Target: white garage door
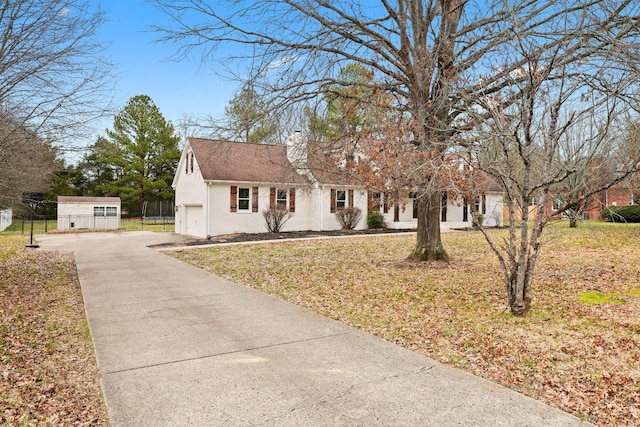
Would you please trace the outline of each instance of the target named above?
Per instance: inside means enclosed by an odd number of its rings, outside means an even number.
[[[185,220],[186,228],[186,234],[201,237],[205,237],[205,223],[202,206],[186,206],[186,216]]]

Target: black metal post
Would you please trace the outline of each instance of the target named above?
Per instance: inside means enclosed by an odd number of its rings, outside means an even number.
[[[37,205],[37,204],[32,202],[29,205],[31,209],[31,222],[30,239],[30,243],[26,245],[25,246],[25,247],[34,248],[39,248],[39,245],[33,243],[33,239],[34,219],[34,212]]]

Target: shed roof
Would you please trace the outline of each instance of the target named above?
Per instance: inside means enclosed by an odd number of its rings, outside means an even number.
[[[120,197],[104,197],[82,196],[58,196],[57,200],[59,204],[60,203],[120,203],[121,201]]]

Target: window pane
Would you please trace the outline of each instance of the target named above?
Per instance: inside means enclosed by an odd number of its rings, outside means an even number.
[[[248,188],[239,188],[238,191],[238,209],[241,210],[249,210],[250,206],[250,189]]]
[[[106,216],[113,217],[117,216],[117,208],[115,207],[107,207],[106,210]]]
[[[105,208],[103,207],[95,207],[93,208],[94,212],[94,216],[105,216]]]
[[[287,205],[287,190],[283,189],[277,189],[276,202],[278,208],[282,208],[286,209]]]
[[[342,190],[338,190],[337,192],[336,190],[336,207],[339,208],[345,208],[346,206],[346,191]]]

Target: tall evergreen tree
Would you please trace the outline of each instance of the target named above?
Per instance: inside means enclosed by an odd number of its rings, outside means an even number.
[[[104,194],[117,195],[122,198],[123,208],[130,212],[141,213],[147,201],[168,200],[173,199],[173,191],[171,185],[181,153],[178,146],[179,138],[171,122],[167,121],[148,95],[138,95],[131,98],[119,113],[115,116],[112,130],[107,130],[107,137],[99,140],[94,147],[94,152],[86,160],[95,165],[102,164],[102,173],[107,165],[112,175],[112,180],[97,187]]]
[[[226,122],[224,132],[231,139],[244,142],[259,143],[267,141],[277,133],[277,123],[268,113],[268,109],[265,103],[257,92],[252,87],[247,85],[242,88],[233,98],[225,108]]]

